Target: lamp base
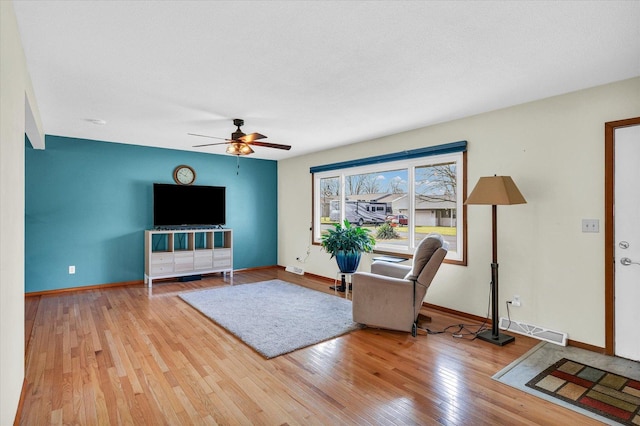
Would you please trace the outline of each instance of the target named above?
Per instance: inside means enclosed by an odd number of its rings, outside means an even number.
[[[514,341],[515,341],[515,337],[505,334],[498,333],[497,336],[494,336],[492,330],[487,330],[477,334],[476,337],[481,340],[494,344],[494,345],[503,346]]]

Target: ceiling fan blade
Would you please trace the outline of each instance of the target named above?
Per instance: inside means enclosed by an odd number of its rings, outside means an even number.
[[[290,150],[292,146],[288,145],[278,144],[266,142],[253,141],[255,142],[250,142],[251,145],[264,147],[281,149],[286,150]]]
[[[259,133],[243,134],[239,127],[244,124],[243,120],[235,119],[234,124],[239,128],[232,135],[231,139],[192,133],[188,133],[188,135],[223,140],[227,142],[196,145],[192,147],[204,147],[208,146],[230,144],[227,149],[227,153],[238,155],[245,155],[253,153],[253,151],[249,146],[249,145],[286,150],[290,150],[292,146],[266,142],[261,142],[257,141],[268,137]]]
[[[191,146],[194,147],[204,147],[208,146],[223,145],[229,144],[231,142],[218,142],[220,143],[216,143],[204,144]]]
[[[188,135],[200,137],[203,137],[217,139],[228,141],[230,141],[230,139],[226,138],[222,138],[213,136],[197,134],[192,133],[188,133]]]
[[[243,136],[237,139],[239,140],[246,143],[250,143],[256,140],[261,139],[267,138],[268,137],[258,133],[252,133]]]

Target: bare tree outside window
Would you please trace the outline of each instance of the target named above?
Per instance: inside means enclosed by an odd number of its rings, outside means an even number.
[[[320,216],[321,224],[326,224],[330,222],[331,202],[339,202],[340,196],[340,177],[330,177],[320,179],[320,192],[319,196],[320,204]]]
[[[421,167],[416,167],[416,196],[418,196],[426,201],[435,202],[443,202],[456,200],[457,194],[457,175],[455,162],[446,164],[432,165]]]
[[[403,194],[407,192],[407,181],[399,176],[396,176],[389,180],[387,193],[395,194]],[[406,176],[406,170],[403,170],[403,171]]]
[[[381,192],[380,185],[377,178],[379,174],[375,173],[369,173],[367,174],[362,174],[345,176],[345,195],[350,195],[373,194]]]
[[[321,197],[332,197],[334,198],[340,195],[340,181],[339,177],[333,177],[329,178],[325,178],[321,179],[320,183]]]

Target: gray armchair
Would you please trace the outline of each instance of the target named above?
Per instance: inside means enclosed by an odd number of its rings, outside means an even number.
[[[371,273],[361,272],[355,273],[352,278],[353,291],[352,296],[352,303],[353,321],[373,327],[402,331],[411,331],[414,338],[417,333],[417,318],[427,291],[447,252],[447,244],[439,234],[430,234],[420,242],[414,254],[412,267],[381,261],[374,261],[371,266]]]

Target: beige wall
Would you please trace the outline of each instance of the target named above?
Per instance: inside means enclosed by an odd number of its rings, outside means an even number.
[[[511,175],[529,204],[498,207],[498,226],[500,277],[500,315],[507,316],[504,302],[515,294],[521,295],[522,307],[511,309],[512,318],[568,333],[570,339],[604,348],[604,177],[604,122],[640,116],[640,78],[623,81],[361,143],[279,162],[279,265],[300,265],[310,273],[333,278],[338,270],[334,260],[314,245],[308,260],[302,265],[294,259],[304,255],[310,240],[311,206],[311,177],[308,167],[462,140],[468,140],[468,193],[481,176]],[[427,294],[426,302],[481,316],[486,316],[489,296],[491,249],[491,208],[487,206],[468,206],[468,266],[444,265]],[[581,233],[582,218],[600,220],[601,233]],[[368,271],[371,256],[366,256],[359,269]]]
[[[43,148],[41,127],[19,35],[12,2],[0,0],[0,184],[0,425],[11,425],[14,420],[24,377],[24,198],[25,98],[31,99],[29,116],[33,137]]]

